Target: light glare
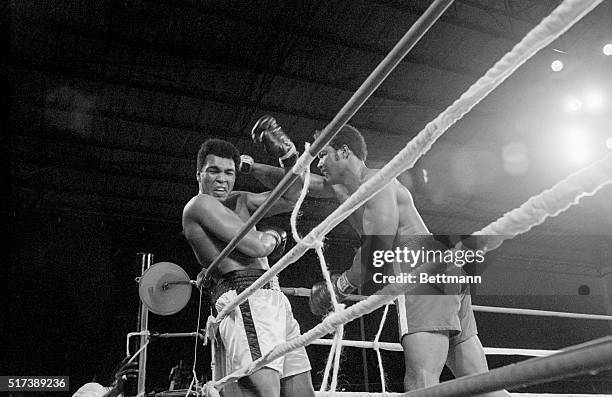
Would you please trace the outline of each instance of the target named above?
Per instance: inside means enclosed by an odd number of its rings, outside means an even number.
[[[605,101],[604,96],[600,91],[592,90],[585,93],[584,98],[584,104],[586,109],[590,111],[597,111],[601,110],[604,106]]]
[[[576,164],[582,164],[586,162],[589,158],[589,149],[586,135],[584,130],[578,127],[576,127],[569,131],[566,137],[566,141],[568,157],[569,160]]]
[[[607,56],[611,56],[612,54],[612,43],[607,43],[609,44],[604,45],[603,49],[603,53]]]
[[[567,113],[574,114],[580,111],[583,105],[581,100],[577,98],[572,96],[573,97],[566,97],[564,101],[564,107]]]

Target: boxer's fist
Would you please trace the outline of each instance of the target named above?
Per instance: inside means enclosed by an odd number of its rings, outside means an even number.
[[[316,315],[326,315],[332,308],[332,302],[330,293],[324,280],[312,286],[309,301],[309,305],[312,313]],[[342,302],[349,295],[356,290],[356,286],[350,283],[345,273],[340,274],[334,274],[330,276],[331,282],[338,302]]]
[[[273,226],[268,226],[261,229],[261,233],[262,232],[271,236],[275,239],[276,242],[273,250],[268,256],[269,260],[275,261],[279,259],[283,256],[285,249],[287,238],[287,233],[283,229]]]
[[[294,165],[297,159],[297,152],[295,146],[276,121],[272,116],[266,115],[256,121],[251,133],[251,137],[256,144],[262,144],[268,154],[279,159],[281,166],[285,167],[289,167]]]
[[[249,174],[251,173],[254,162],[253,158],[251,156],[245,155],[241,155],[240,157],[239,172],[243,174]]]

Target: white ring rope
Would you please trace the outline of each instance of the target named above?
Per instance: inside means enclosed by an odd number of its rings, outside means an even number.
[[[484,347],[485,354],[490,355],[515,355],[537,357],[541,357],[550,355],[559,352],[559,350],[529,349],[501,348],[490,348]],[[403,349],[400,343],[351,340],[343,340],[343,346],[358,348],[367,348],[398,352],[402,352]],[[313,345],[331,346],[335,342],[331,339],[317,339],[310,344]]]
[[[577,319],[594,320],[599,320],[612,321],[612,316],[608,315],[589,314],[564,312],[550,311],[530,309],[512,308],[497,307],[473,305],[473,309],[477,311],[484,312],[497,313],[510,314],[525,315],[542,316]]]
[[[504,314],[525,315],[549,317],[568,318],[574,319],[595,320],[612,321],[612,315],[591,314],[583,313],[578,313],[551,311],[532,309],[515,308],[488,306],[476,305],[471,305],[474,311]],[[310,297],[310,288],[294,287],[282,287],[281,289],[287,296]],[[368,297],[361,295],[351,295],[346,298],[347,301],[360,301],[365,299]]]
[[[426,153],[436,140],[453,124],[517,69],[523,63],[539,50],[550,43],[603,0],[566,0],[532,30],[507,54],[457,100],[423,129],[417,136],[384,167],[365,183],[320,224],[263,275],[244,291],[218,314],[215,321],[219,321],[253,293],[290,264],[298,260],[305,253],[308,244],[316,244],[332,229],[402,172],[412,167],[419,157]],[[477,234],[500,234],[494,239],[489,238],[486,250],[495,249],[506,239],[528,230],[550,216],[555,216],[577,202],[583,196],[593,194],[606,184],[612,182],[612,154],[603,160],[570,176],[563,181],[491,224]],[[333,313],[320,324],[301,336],[276,347],[247,367],[237,371],[214,383],[214,387],[220,388],[225,384],[251,374],[268,363],[292,350],[310,343],[319,337],[331,332],[338,326],[370,312],[390,301],[394,296],[405,293],[411,286],[390,285],[382,290],[380,295],[373,295],[343,311]],[[435,271],[434,264],[425,264],[418,269]]]

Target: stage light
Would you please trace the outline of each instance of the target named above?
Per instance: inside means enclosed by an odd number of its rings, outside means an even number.
[[[608,149],[612,149],[612,137],[608,137],[610,138],[607,138],[606,142],[606,146]]]
[[[556,60],[551,63],[551,68],[554,72],[558,72],[562,70],[564,66],[562,61],[558,60]]]
[[[611,56],[612,54],[612,43],[607,43],[609,44],[604,45],[603,49],[603,53],[607,56]]]
[[[572,96],[567,96],[564,100],[563,106],[566,112],[572,114],[578,113],[582,108],[583,104],[581,100],[576,97]]]

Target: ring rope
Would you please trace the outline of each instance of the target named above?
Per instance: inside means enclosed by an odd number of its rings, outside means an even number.
[[[504,314],[542,316],[577,319],[594,320],[612,321],[612,315],[578,313],[551,311],[531,309],[515,308],[488,306],[476,305],[471,305],[474,311]],[[299,287],[281,287],[282,292],[289,296],[306,297],[310,297],[310,289]],[[349,301],[360,301],[366,299],[368,296],[360,295],[350,295],[344,300]]]
[[[485,354],[490,355],[513,355],[537,357],[542,357],[557,353],[559,350],[527,349],[503,348],[492,348],[484,347]],[[378,348],[387,351],[402,352],[403,349],[400,343],[384,342],[349,340],[343,340],[343,346],[358,348],[370,348],[374,349]],[[331,339],[317,339],[311,343],[311,345],[332,346],[334,341]]]
[[[587,314],[583,313],[576,313],[564,312],[550,311],[530,309],[510,308],[483,306],[474,305],[473,308],[478,311],[484,312],[512,314],[525,315],[531,315],[555,317],[578,319],[612,321],[612,316],[610,315]]]
[[[403,397],[454,397],[467,396],[509,388],[520,387],[547,382],[583,374],[591,374],[612,368],[612,337],[609,336],[571,347],[551,356],[534,358],[518,363],[494,369],[486,373],[473,375],[442,383],[432,387],[402,394]]]
[[[612,369],[612,337],[609,336],[567,348],[549,357],[539,357],[491,370],[487,372],[468,376],[448,381],[427,388],[392,395],[399,397],[463,397],[511,388],[517,388],[556,380],[583,374],[593,374],[603,370]],[[382,395],[372,393],[342,393],[343,396],[363,396]],[[329,396],[329,393],[316,393],[317,396]],[[517,396],[536,396],[531,394],[517,394]],[[599,395],[589,395],[594,397]]]
[[[427,152],[437,138],[503,81],[517,68],[536,52],[551,42],[603,0],[566,0],[533,29],[508,53],[458,99],[431,122],[412,140],[384,167],[365,183],[320,224],[316,227],[304,238],[305,242],[317,241],[373,196],[400,173],[412,167],[418,158]],[[298,243],[269,270],[244,291],[218,314],[217,321],[225,316],[249,296],[290,264],[298,260],[307,249],[306,245]]]
[[[526,232],[532,228],[544,222],[546,218],[556,216],[578,202],[582,197],[593,194],[611,181],[606,179],[612,177],[612,154],[608,154],[601,160],[586,168],[582,172],[572,174],[549,189],[536,196],[532,197],[519,207],[505,214],[500,218],[473,235],[485,235],[484,247],[485,251],[496,248],[505,240]]]

